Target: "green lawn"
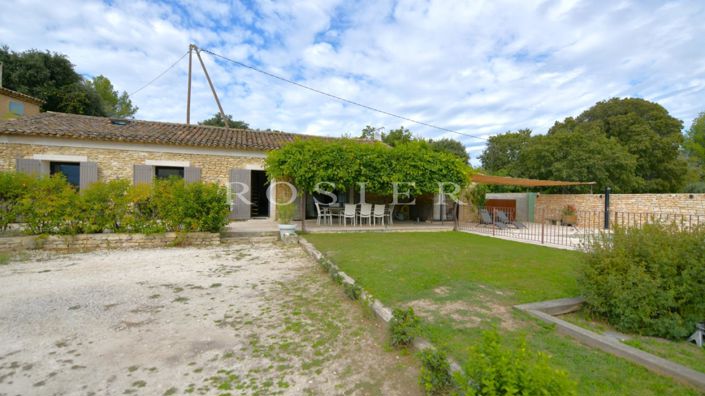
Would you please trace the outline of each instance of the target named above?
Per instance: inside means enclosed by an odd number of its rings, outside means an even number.
[[[623,342],[626,344],[691,368],[698,371],[705,373],[705,349],[697,347],[695,344],[684,341],[677,342],[659,338],[635,335],[629,334],[629,339]],[[614,328],[605,322],[591,318],[582,311],[560,316],[562,319],[600,334],[604,333],[608,331],[617,332]]]
[[[699,393],[622,359],[585,347],[569,338],[557,334],[552,327],[511,309],[514,304],[577,296],[579,292],[576,277],[581,253],[537,246],[464,233],[445,232],[441,233],[389,233],[311,234],[305,237],[366,289],[389,306],[411,305],[423,319],[424,335],[462,363],[467,353],[467,348],[478,341],[483,329],[494,327],[513,339],[526,338],[530,345],[551,355],[554,365],[564,368],[579,385],[580,395],[695,395]]]

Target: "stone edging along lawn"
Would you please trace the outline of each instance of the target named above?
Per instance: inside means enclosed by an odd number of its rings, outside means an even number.
[[[584,302],[583,298],[567,298],[513,306],[517,309],[546,322],[554,324],[559,332],[571,336],[586,345],[625,359],[642,366],[657,373],[674,379],[680,382],[694,387],[701,391],[705,391],[705,374],[622,343],[614,339],[591,331],[563,320],[555,316],[572,312],[578,311]]]
[[[351,286],[356,285],[356,281],[348,275],[339,269],[339,267],[319,251],[309,242],[300,235],[298,239],[300,245],[307,254],[313,258],[326,270],[333,276],[339,276],[342,284]],[[359,298],[360,302],[370,307],[375,314],[384,324],[388,325],[392,318],[392,310],[377,299],[364,289],[360,287],[361,292]],[[419,351],[427,349],[436,349],[429,341],[419,337],[415,337],[413,344],[414,348]],[[448,358],[452,372],[461,371],[461,366],[452,358]]]

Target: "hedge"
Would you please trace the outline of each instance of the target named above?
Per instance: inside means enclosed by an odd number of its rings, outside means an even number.
[[[200,182],[186,183],[181,179],[157,180],[152,184],[130,185],[129,181],[121,180],[94,183],[79,192],[59,174],[48,177],[35,178],[19,173],[0,173],[0,230],[6,230],[11,223],[20,222],[26,224],[25,231],[30,234],[68,234],[114,232],[158,233],[167,232],[219,232],[228,221],[229,209],[226,189],[217,184]]]
[[[641,228],[616,228],[611,235],[607,234],[593,242],[581,272],[581,286],[588,310],[593,314],[604,319],[620,331],[672,339],[682,339],[694,331],[696,323],[705,320],[705,241],[705,227],[686,229],[675,224],[648,224]]]

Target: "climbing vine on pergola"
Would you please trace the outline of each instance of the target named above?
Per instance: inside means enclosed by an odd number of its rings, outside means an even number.
[[[270,179],[290,181],[301,192],[312,193],[320,182],[335,183],[336,187],[352,187],[364,182],[367,193],[392,194],[394,182],[405,183],[399,190],[408,190],[414,195],[437,193],[439,189],[439,183],[455,183],[462,188],[468,184],[469,166],[452,154],[432,150],[425,142],[414,142],[391,147],[379,142],[363,142],[352,139],[299,139],[269,153],[265,161],[265,167]],[[323,187],[329,189],[330,184]]]

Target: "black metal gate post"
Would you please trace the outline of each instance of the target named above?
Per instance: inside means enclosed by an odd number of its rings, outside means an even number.
[[[606,186],[605,191],[604,198],[605,202],[604,207],[604,229],[609,229],[610,227],[610,198],[611,188]]]

